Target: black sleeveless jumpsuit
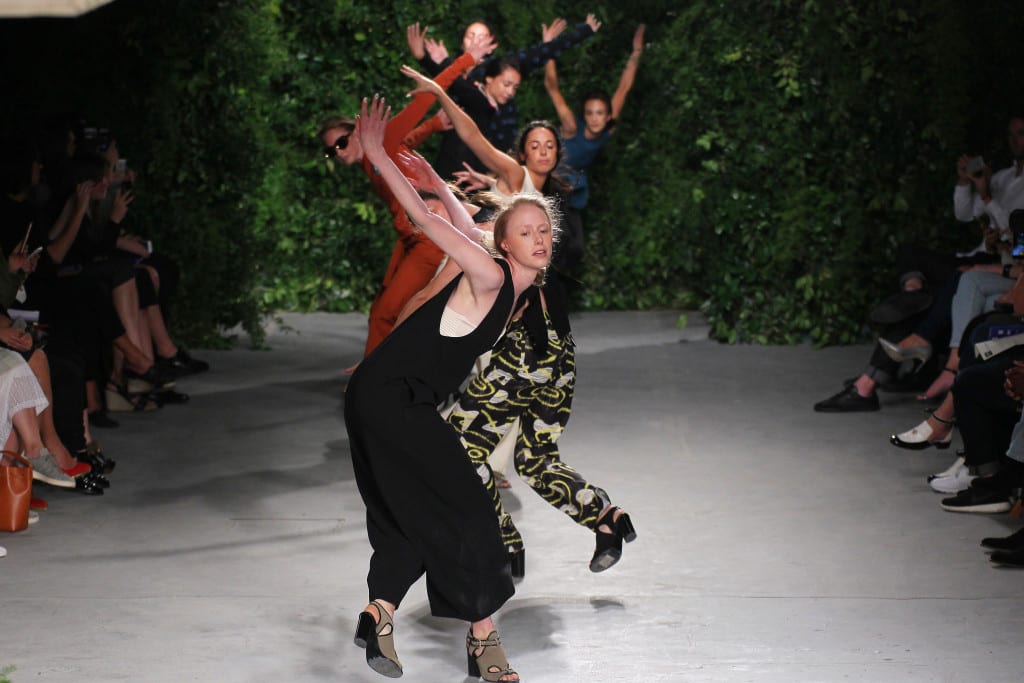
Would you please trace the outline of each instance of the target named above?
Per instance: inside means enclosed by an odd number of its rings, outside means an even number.
[[[436,406],[466,378],[476,357],[491,347],[500,336],[513,306],[514,291],[507,262],[497,259],[506,278],[492,309],[474,331],[463,337],[443,337],[438,330],[443,311],[462,274],[409,317],[357,366],[345,394],[345,417],[356,481],[367,510],[367,531],[373,551],[368,576],[369,598],[400,604],[410,586],[425,572],[432,615],[476,622],[494,613],[514,592],[494,507],[456,432],[439,414]]]

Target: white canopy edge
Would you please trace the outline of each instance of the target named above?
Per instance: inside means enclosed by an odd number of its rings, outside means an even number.
[[[74,17],[88,12],[113,0],[0,0],[0,18],[23,17]]]

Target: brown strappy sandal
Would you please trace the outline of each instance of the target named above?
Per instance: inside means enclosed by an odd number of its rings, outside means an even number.
[[[467,670],[470,677],[479,678],[489,683],[516,683],[520,680],[517,673],[509,666],[499,638],[496,631],[491,631],[485,640],[474,638],[471,627],[466,638],[467,652]],[[502,681],[502,676],[516,676],[516,678]]]
[[[393,619],[380,603],[373,600],[370,604],[378,613],[377,621],[370,612],[365,610],[359,614],[354,642],[358,646],[366,649],[366,659],[369,666],[378,673],[391,678],[397,678],[402,676],[403,670],[395,649],[393,636],[394,630]]]

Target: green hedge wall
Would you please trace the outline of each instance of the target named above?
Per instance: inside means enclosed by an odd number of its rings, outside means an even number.
[[[397,71],[408,60],[404,26],[419,20],[454,48],[468,19],[485,17],[496,26],[501,47],[516,48],[539,40],[540,24],[562,15],[575,24],[592,11],[605,22],[597,36],[560,59],[560,77],[569,99],[596,86],[614,90],[637,22],[648,23],[648,47],[616,135],[591,174],[594,187],[585,219],[588,243],[578,304],[589,309],[700,306],[718,340],[766,343],[845,343],[862,339],[865,310],[893,286],[892,255],[897,244],[911,240],[948,250],[977,240],[953,221],[950,199],[955,156],[968,149],[1005,162],[1004,126],[1021,80],[1015,50],[1023,19],[1009,0],[970,4],[958,0],[848,1],[780,0],[496,3],[473,0],[434,7],[410,0],[369,3],[346,0],[118,0],[78,20],[0,20],[5,128],[18,127],[42,112],[76,110],[116,131],[123,153],[141,173],[133,213],[157,246],[181,260],[185,275],[176,317],[178,332],[196,343],[239,323],[258,335],[261,316],[271,310],[365,310],[379,282],[393,239],[388,216],[359,172],[319,160],[316,123],[330,113],[355,113],[360,97],[378,92],[400,103],[409,84]],[[555,117],[538,74],[525,83],[518,98],[522,119]]]

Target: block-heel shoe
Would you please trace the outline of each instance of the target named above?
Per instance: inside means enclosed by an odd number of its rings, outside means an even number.
[[[623,541],[630,542],[636,539],[637,535],[628,514],[623,511],[616,519],[615,514],[621,510],[613,506],[598,521],[596,531],[596,548],[589,566],[590,570],[595,573],[607,570],[621,559]],[[601,526],[607,526],[611,531],[607,532],[601,531]]]
[[[518,675],[509,665],[496,631],[491,631],[485,639],[474,638],[471,628],[467,635],[466,643],[467,649],[467,674],[474,679],[481,679],[489,683],[501,683],[503,677],[516,675],[515,679],[508,680],[508,683],[518,683],[519,679]]]
[[[369,604],[378,612],[379,620],[375,620],[371,613],[365,610],[361,612],[358,619],[354,642],[358,646],[366,649],[366,660],[371,669],[389,678],[398,678],[402,676],[403,670],[395,649],[393,636],[394,630],[393,619],[378,601],[374,601]]]
[[[509,563],[511,576],[515,579],[521,579],[525,577],[525,548],[509,553]]]

